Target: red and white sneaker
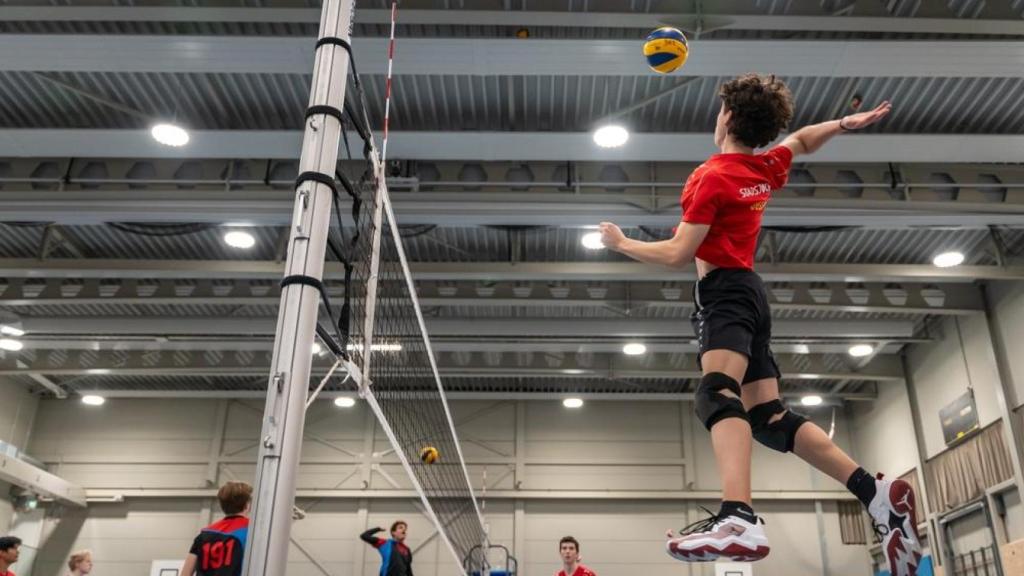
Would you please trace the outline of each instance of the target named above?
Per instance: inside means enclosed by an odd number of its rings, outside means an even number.
[[[763,521],[759,518],[753,523],[735,516],[720,516],[707,512],[712,515],[681,530],[678,537],[670,537],[666,544],[666,549],[669,555],[678,560],[689,562],[710,562],[720,560],[739,562],[754,562],[769,555],[770,548],[763,527]]]
[[[883,479],[882,473],[876,476],[876,495],[867,508],[876,532],[882,539],[882,548],[892,576],[916,576],[922,553],[917,527],[916,504],[914,492],[910,484],[902,480],[889,481]]]

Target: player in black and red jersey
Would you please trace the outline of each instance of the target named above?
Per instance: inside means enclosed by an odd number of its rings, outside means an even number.
[[[218,500],[225,517],[203,529],[195,539],[183,566],[182,576],[240,576],[249,525],[248,515],[250,508],[252,493],[252,487],[248,483],[231,481],[221,487],[218,493]]]
[[[760,154],[754,151],[771,143],[793,118],[792,95],[780,79],[749,74],[727,82],[720,89],[721,106],[715,129],[715,144],[721,150],[696,169],[687,180],[681,196],[682,220],[671,239],[658,242],[643,242],[627,238],[618,227],[608,221],[601,224],[603,245],[640,261],[682,268],[695,260],[698,278],[694,292],[696,309],[691,319],[698,341],[699,361],[703,375],[695,395],[696,412],[710,432],[723,487],[723,500],[719,513],[686,528],[676,537],[669,531],[668,552],[678,560],[711,561],[721,558],[747,562],[765,557],[770,549],[762,524],[751,507],[751,461],[752,439],[780,452],[791,452],[847,486],[868,509],[880,534],[893,576],[913,576],[920,557],[913,493],[906,482],[875,479],[832,442],[823,430],[781,404],[778,386],[779,370],[770,348],[771,318],[765,285],[752,268],[763,212],[773,192],[785,185],[794,155],[813,153],[837,134],[875,124],[891,111],[887,101],[872,110],[805,127],[787,136],[780,144]]]

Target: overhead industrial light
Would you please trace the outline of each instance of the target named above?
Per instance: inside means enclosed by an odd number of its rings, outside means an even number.
[[[0,350],[11,351],[19,351],[23,349],[24,345],[22,342],[14,339],[6,338],[0,338]]]
[[[230,246],[235,248],[246,249],[253,247],[255,244],[255,238],[247,232],[236,230],[225,233],[223,238],[224,242]]]
[[[344,408],[348,408],[353,407],[356,403],[355,399],[351,397],[347,396],[340,396],[334,399],[335,406]]]
[[[941,268],[953,267],[962,264],[965,259],[964,254],[958,251],[949,251],[936,255],[933,259],[934,266]]]
[[[92,406],[100,406],[104,404],[106,400],[103,396],[95,395],[90,394],[82,396],[82,403]]]
[[[319,343],[315,342],[313,342],[311,349],[312,354],[315,355],[319,355],[323,352],[323,348],[322,347]]]
[[[110,369],[102,368],[94,368],[86,370],[87,373],[91,375],[103,375],[112,373]]]
[[[645,354],[647,350],[646,346],[642,343],[636,342],[632,342],[624,345],[622,350],[624,354],[634,356],[641,355]]]
[[[152,137],[158,142],[165,145],[175,147],[181,147],[188,143],[190,139],[188,132],[183,128],[174,124],[162,123],[152,127],[151,132]]]
[[[866,357],[874,352],[874,347],[868,344],[858,344],[850,347],[848,351],[849,355],[855,357]]]
[[[629,136],[629,132],[623,126],[617,125],[609,125],[598,128],[593,134],[593,140],[599,147],[606,148],[615,148],[623,146],[628,140]]]
[[[25,331],[19,328],[13,326],[7,325],[0,325],[0,334],[8,335],[15,337],[21,337],[25,335]]]
[[[564,407],[568,408],[572,408],[574,409],[579,408],[583,406],[584,402],[581,398],[567,398],[562,401]]]
[[[602,241],[600,232],[592,232],[582,235],[581,242],[584,247],[591,250],[595,250],[604,249],[605,247]]]
[[[806,395],[801,398],[801,404],[805,406],[817,406],[823,403],[823,399],[820,395]]]

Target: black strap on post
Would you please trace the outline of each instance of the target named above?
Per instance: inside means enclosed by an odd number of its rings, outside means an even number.
[[[329,105],[314,105],[307,108],[305,114],[306,119],[314,115],[321,114],[325,114],[333,117],[343,124],[343,112],[337,108]]]
[[[290,275],[283,278],[280,284],[282,288],[292,285],[303,285],[312,287],[318,290],[323,304],[333,325],[338,328],[337,341],[327,335],[325,339],[325,331],[321,331],[319,323],[317,332],[335,354],[347,357],[347,344],[349,340],[348,330],[350,323],[349,319],[345,317],[340,321],[335,318],[331,307],[328,293],[323,283],[316,278],[306,275]],[[343,316],[348,316],[350,312],[348,303],[350,298],[348,285],[351,274],[349,270],[350,266],[346,264],[346,292],[345,297],[346,303],[343,309]]]

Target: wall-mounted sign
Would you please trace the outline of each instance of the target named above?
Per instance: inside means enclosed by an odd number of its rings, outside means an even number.
[[[979,424],[973,391],[968,391],[940,410],[940,419],[945,441],[947,446],[953,446],[971,434],[979,429]]]

